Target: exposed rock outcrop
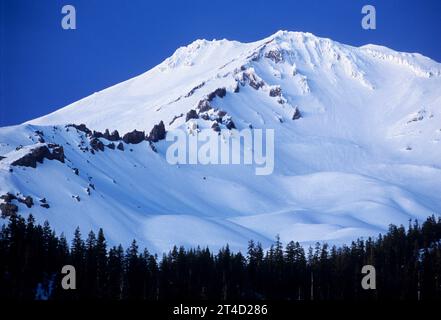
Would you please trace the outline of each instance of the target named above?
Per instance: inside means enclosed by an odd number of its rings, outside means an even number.
[[[157,142],[157,141],[165,139],[166,135],[165,125],[164,124],[162,120],[159,124],[155,125],[149,134],[148,139],[146,139],[152,142]]]
[[[31,208],[33,205],[34,204],[33,199],[31,196],[27,196],[23,198],[18,198],[17,200],[21,203],[25,204],[28,208]]]
[[[206,120],[210,120],[210,116],[206,113],[202,113],[200,116],[201,119]]]
[[[201,88],[205,85],[205,82],[202,82],[202,83],[191,89],[185,96],[186,98],[192,96],[196,90],[197,90]]]
[[[0,205],[0,209],[2,218],[4,218],[16,215],[18,211],[18,206],[14,204],[10,203],[1,203]]]
[[[110,141],[117,141],[121,139],[118,131],[116,130],[115,130],[111,133],[110,134],[109,129],[106,129],[103,135],[103,139],[104,138]]]
[[[36,162],[43,163],[43,159],[53,160],[57,160],[64,163],[64,150],[62,146],[55,144],[48,144],[44,145],[38,146],[32,149],[26,154],[20,158],[11,163],[12,166],[24,166],[29,167],[36,168]]]
[[[102,141],[100,139],[96,138],[92,138],[90,142],[90,145],[93,150],[98,151],[104,151],[104,145]]]
[[[227,94],[226,89],[224,86],[223,88],[219,88],[212,92],[207,95],[207,97],[208,101],[212,101],[215,97],[219,97],[222,98]]]
[[[149,141],[149,145],[153,152],[154,151],[156,153],[157,153],[157,149],[155,145],[152,141]]]
[[[103,133],[99,132],[101,131],[96,131],[94,130],[92,134],[92,137],[95,138],[103,138]]]
[[[219,125],[218,122],[214,122],[211,127],[213,130],[213,131],[218,132],[222,131],[221,130]]]
[[[276,86],[278,87],[271,88],[269,94],[272,97],[280,97],[282,92],[280,87]]]
[[[197,112],[195,111],[197,110],[191,109],[186,115],[186,122],[192,119],[198,119],[199,117]]]
[[[128,144],[137,144],[145,140],[145,132],[143,131],[132,130],[134,131],[125,134],[122,139],[123,139],[124,142]]]
[[[265,85],[264,81],[259,78],[255,73],[253,69],[249,70],[243,71],[239,79],[242,85],[244,85],[247,83],[253,88],[256,90],[260,89],[261,88]]]
[[[16,196],[8,192],[8,193],[5,194],[0,196],[0,199],[4,200],[6,203],[10,203],[12,200],[16,200],[17,198]]]
[[[231,130],[232,129],[236,129],[236,127],[234,123],[231,118],[227,118],[229,119],[226,119],[224,123],[227,129]]]
[[[42,207],[47,209],[51,207],[50,206],[47,202],[46,198],[41,198],[43,199],[39,199],[40,205]]]
[[[57,160],[63,163],[65,159],[64,150],[62,146],[55,144],[47,144],[48,147],[52,152],[48,158],[50,160]]]
[[[112,142],[108,144],[105,146],[112,150],[116,149],[115,148],[115,144]]]
[[[92,131],[90,129],[89,130],[85,124],[75,125],[77,124],[69,124],[65,126],[68,127],[66,128],[72,127],[78,130],[79,131],[83,132],[87,135],[92,135]]]
[[[204,112],[208,111],[212,109],[212,107],[209,100],[207,99],[203,99],[199,101],[197,108],[199,112]],[[190,111],[192,111],[191,109]]]
[[[38,138],[38,142],[40,143],[44,143],[45,141],[44,137],[43,139],[44,134],[43,131],[39,130],[35,130],[37,131],[34,131],[35,136],[39,137]]]
[[[219,110],[217,115],[218,115],[219,118],[222,118],[227,115],[227,112],[223,110]]]
[[[182,112],[181,114],[177,116],[175,115],[171,121],[170,121],[169,125],[171,125],[178,119],[182,117],[183,117],[184,114]]]
[[[281,51],[277,50],[271,50],[265,53],[265,57],[277,63],[283,62],[283,55]]]
[[[292,120],[296,120],[301,118],[302,116],[298,108],[296,107],[294,111],[294,113],[292,117]]]
[[[0,204],[1,217],[4,218],[9,217],[15,215],[18,211],[18,207],[16,204],[10,203],[14,200],[17,200],[22,203],[26,204],[28,208],[32,207],[33,203],[32,197],[28,196],[24,198],[19,198],[15,195],[11,194],[9,192],[5,194],[0,196],[0,199],[4,201],[5,202]]]

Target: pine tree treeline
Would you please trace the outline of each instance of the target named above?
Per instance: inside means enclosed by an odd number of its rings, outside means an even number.
[[[14,299],[53,299],[57,300],[92,299],[205,300],[247,299],[302,300],[351,300],[420,299],[441,299],[441,218],[430,217],[421,226],[417,222],[409,223],[408,229],[391,225],[386,235],[380,235],[377,239],[357,240],[349,246],[333,247],[319,243],[305,251],[298,242],[290,242],[284,248],[278,237],[269,250],[265,251],[259,243],[249,242],[246,254],[231,252],[228,245],[215,254],[207,248],[188,249],[175,248],[160,259],[145,250],[141,251],[135,240],[126,251],[121,245],[108,249],[102,228],[97,235],[91,231],[84,241],[78,227],[70,247],[63,235],[57,236],[46,221],[43,226],[36,224],[31,215],[27,220],[13,215],[0,232],[0,297]],[[361,268],[365,264],[375,265],[377,278],[377,290],[363,290],[361,286]],[[76,266],[77,290],[65,290],[61,289],[61,267],[68,264]]]

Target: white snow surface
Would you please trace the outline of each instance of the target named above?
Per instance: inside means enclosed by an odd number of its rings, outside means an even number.
[[[243,250],[251,238],[268,246],[278,233],[283,241],[299,241],[306,245],[323,240],[336,244],[347,243],[359,237],[375,236],[385,231],[390,223],[407,225],[409,219],[423,219],[441,211],[441,64],[419,54],[403,53],[375,45],[353,47],[307,33],[280,31],[264,40],[250,43],[222,40],[199,40],[179,49],[161,64],[141,75],[94,94],[45,116],[20,125],[0,128],[0,176],[0,195],[8,192],[32,196],[36,204],[31,208],[17,203],[21,215],[33,214],[40,223],[47,219],[58,233],[64,232],[69,239],[78,225],[84,234],[102,227],[110,243],[127,245],[133,239],[157,253],[168,250],[174,245],[220,247],[228,243],[233,250]],[[218,88],[226,88],[227,94],[211,101],[215,107],[226,111],[239,129],[249,127],[275,130],[275,166],[273,175],[257,176],[252,165],[169,165],[165,158],[167,141],[156,142],[157,154],[145,143],[125,145],[125,151],[107,149],[93,154],[81,151],[78,145],[85,135],[72,128],[65,130],[66,123],[85,124],[92,130],[117,129],[121,135],[135,129],[149,132],[153,126],[163,120],[169,132],[185,125],[185,114],[196,107],[199,101]],[[11,166],[11,162],[37,144],[36,130],[41,130],[47,143],[57,143],[64,147],[66,161],[46,160],[36,168]],[[244,73],[262,80],[264,84],[258,91],[246,83],[233,92]],[[281,87],[281,97],[270,97],[269,90]],[[294,108],[300,109],[303,118],[292,120]],[[41,208],[37,202],[45,197],[51,208]],[[199,127],[209,127],[211,122],[198,119]],[[96,187],[88,196],[85,190],[90,182]],[[170,125],[173,117],[184,114]],[[78,167],[79,176],[72,171]]]

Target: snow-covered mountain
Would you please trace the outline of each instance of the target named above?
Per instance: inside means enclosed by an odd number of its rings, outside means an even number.
[[[283,241],[296,240],[307,244],[321,239],[335,243],[346,242],[360,236],[374,236],[385,230],[390,223],[407,224],[409,219],[422,219],[441,211],[441,64],[419,54],[402,53],[374,45],[352,47],[307,33],[280,31],[264,40],[250,43],[199,40],[179,49],[161,64],[145,73],[85,98],[48,115],[17,126],[0,128],[0,203],[4,214],[32,214],[41,222],[47,219],[56,229],[70,237],[77,225],[84,232],[102,227],[111,242],[127,244],[134,238],[153,251],[160,252],[175,244],[219,247],[228,242],[233,249],[243,249],[250,238],[268,245],[278,233]],[[232,129],[254,128],[275,129],[275,165],[273,175],[258,176],[251,165],[171,165],[164,159],[169,142],[163,139],[165,134],[191,125],[199,128]]]

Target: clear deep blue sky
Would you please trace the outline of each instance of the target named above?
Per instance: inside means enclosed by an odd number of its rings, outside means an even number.
[[[400,51],[419,52],[441,63],[441,0],[385,0],[381,1],[365,0],[336,0],[242,1],[236,0],[206,1],[89,0],[0,0],[0,126],[15,124],[46,114],[90,94],[145,72],[172,54],[177,47],[185,45],[198,38],[215,39],[225,38],[248,42],[264,38],[281,29],[295,31],[306,31],[344,43],[358,46],[368,43],[381,44]],[[361,7],[366,4],[375,5],[377,13],[377,29],[369,32],[361,28]],[[77,30],[62,30],[61,25],[61,7],[67,4],[75,5],[77,13]]]

